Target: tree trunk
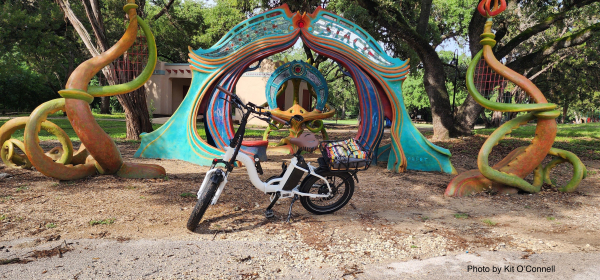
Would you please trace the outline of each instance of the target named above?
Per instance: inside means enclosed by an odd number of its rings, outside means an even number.
[[[482,115],[484,120],[486,121],[486,128],[490,124],[484,114],[484,108],[481,106],[468,94],[465,101],[458,109],[454,116],[455,120],[454,126],[458,134],[466,135],[471,134],[471,132],[479,115]],[[473,15],[468,27],[469,39],[469,47],[472,56],[475,56],[482,48],[481,44],[479,43],[481,39],[479,35],[483,32],[484,26],[486,21],[485,17],[481,16],[477,10],[473,11]]]
[[[139,140],[142,132],[148,133],[153,131],[151,120],[150,122],[149,112],[146,101],[146,92],[143,86],[138,89],[123,95],[116,95],[119,102],[124,109],[126,118],[126,124],[127,128],[126,139],[131,140]],[[128,72],[121,72],[120,82],[127,82],[132,80],[140,74],[143,69],[138,69],[138,73]],[[143,15],[143,5],[140,6],[138,16]],[[126,52],[124,55],[124,61],[129,62],[129,57]],[[135,69],[132,65],[129,69]],[[128,16],[126,15],[126,21],[128,21]],[[124,80],[123,77],[127,77]]]
[[[484,123],[485,128],[491,128],[492,126],[492,125],[490,121],[485,114],[485,110],[482,110],[480,114],[480,116],[482,119]]]
[[[492,113],[492,117],[490,125],[493,127],[499,127],[502,123],[503,112],[499,111],[495,111]]]
[[[110,105],[110,97],[106,96],[108,97],[101,97],[101,103],[100,110],[100,114],[111,114]]]
[[[563,108],[563,112],[562,119],[561,123],[564,124],[566,123],[566,119],[568,111],[568,104],[564,104]]]
[[[474,128],[475,123],[478,118],[478,116],[484,112],[484,108],[475,101],[470,94],[468,94],[463,104],[457,110],[454,116],[455,120],[454,127],[458,135],[469,135]]]
[[[441,60],[434,47],[430,45],[429,40],[424,38],[422,34],[411,28],[403,15],[396,10],[383,7],[379,2],[371,0],[358,0],[359,4],[368,11],[369,15],[381,25],[387,28],[389,33],[406,42],[408,46],[414,50],[424,65],[424,86],[430,101],[433,122],[434,140],[442,140],[450,137],[458,136],[458,132],[454,127],[454,119],[451,110],[450,101],[446,86],[446,76],[444,70],[444,65]],[[383,17],[383,11],[389,15]],[[424,4],[432,1],[423,1]],[[395,20],[389,20],[391,16]],[[422,15],[425,16],[426,12]]]
[[[127,126],[126,137],[129,140],[140,140],[139,136],[143,131],[148,133],[153,131],[152,125],[149,118],[149,114],[146,102],[146,96],[145,87],[140,88],[127,94],[117,95],[117,99],[124,108]]]
[[[423,61],[424,69],[424,86],[430,101],[432,113],[433,132],[434,130],[433,140],[442,140],[457,136],[454,129],[454,119],[452,116],[449,96],[445,85],[446,77],[444,70],[444,67],[439,57],[432,48],[428,46],[435,54],[435,56],[431,55],[431,54],[420,57]]]
[[[68,0],[57,0],[60,7],[76,30],[88,50],[93,57],[97,56],[102,52],[106,51],[109,45],[106,38],[99,2],[98,0],[82,0],[83,5],[94,32],[96,38],[97,46],[95,46],[91,40],[89,33],[75,15]],[[146,95],[143,87],[135,91],[127,94],[117,96],[120,103],[125,110],[126,115],[127,135],[127,139],[133,139],[138,140],[140,132],[152,132],[152,125],[150,122],[148,110],[146,102]],[[120,82],[124,83],[134,79],[128,76],[124,79],[119,79],[116,74],[113,63],[102,69],[109,85],[114,85]],[[138,16],[143,16],[145,1],[141,1],[138,11]],[[107,97],[102,107],[106,104],[109,104]]]

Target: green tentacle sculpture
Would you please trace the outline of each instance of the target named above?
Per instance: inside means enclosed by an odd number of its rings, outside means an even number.
[[[122,177],[133,178],[155,178],[165,176],[166,172],[162,166],[144,164],[124,163],[117,147],[113,140],[102,130],[93,117],[89,105],[95,97],[119,95],[132,91],[142,86],[150,77],[156,65],[157,53],[155,41],[149,27],[142,19],[138,18],[135,10],[138,6],[131,0],[127,0],[124,10],[129,16],[130,23],[123,37],[111,48],[100,55],[90,59],[79,65],[69,78],[65,88],[58,92],[63,98],[55,99],[44,103],[35,109],[29,117],[13,119],[0,127],[0,141],[2,148],[0,155],[4,163],[10,167],[28,168],[32,166],[45,175],[61,180],[72,180],[86,177],[97,173],[104,174],[115,174]],[[109,64],[129,49],[135,42],[138,30],[138,23],[146,37],[149,56],[148,62],[144,70],[136,79],[124,84],[100,87],[89,85],[90,80],[104,67]],[[72,144],[66,133],[59,127],[47,121],[47,116],[60,110],[66,112],[70,122],[81,141],[82,145],[78,152],[74,153]],[[49,153],[45,153],[39,144],[38,134],[41,128],[57,136],[62,145],[62,149],[54,149]],[[24,142],[9,138],[15,131],[24,128]],[[23,151],[26,155],[20,155],[15,152],[15,146]],[[60,158],[54,161],[59,156],[53,152],[60,154]]]
[[[530,112],[507,122],[498,128],[486,141],[482,147],[478,156],[478,169],[465,172],[454,178],[449,184],[444,195],[451,196],[462,196],[481,191],[488,190],[501,193],[514,193],[520,191],[532,193],[540,192],[543,182],[550,184],[549,173],[558,164],[568,162],[573,165],[574,175],[567,185],[558,189],[564,192],[573,191],[586,175],[586,169],[582,162],[572,153],[558,149],[552,148],[557,130],[555,118],[559,116],[560,112],[555,110],[556,105],[549,103],[541,92],[530,80],[501,64],[493,55],[492,48],[496,43],[495,36],[491,31],[494,17],[506,9],[506,0],[496,0],[492,6],[490,0],[482,0],[477,8],[483,16],[488,18],[481,41],[483,48],[473,59],[469,66],[467,73],[467,88],[472,97],[482,106],[491,110],[505,112]],[[490,68],[498,74],[520,87],[532,98],[533,104],[508,104],[491,101],[482,96],[477,89],[474,79],[477,66],[482,57]],[[515,149],[504,159],[492,167],[489,163],[488,157],[493,147],[510,132],[531,120],[537,120],[536,132],[531,145]],[[559,157],[544,166],[542,162],[547,154]],[[534,171],[534,180],[532,184],[522,179]]]

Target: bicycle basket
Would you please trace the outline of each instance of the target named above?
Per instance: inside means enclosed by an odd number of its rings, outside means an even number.
[[[319,147],[325,162],[326,162],[330,170],[365,170],[369,168],[372,160],[372,154],[370,150],[359,143],[361,142],[354,139],[347,139],[349,140],[335,141],[324,141],[320,143]]]

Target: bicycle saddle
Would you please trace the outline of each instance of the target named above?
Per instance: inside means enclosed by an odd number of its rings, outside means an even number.
[[[313,133],[305,132],[296,138],[292,138],[289,140],[291,144],[296,145],[299,149],[304,151],[311,152],[318,148],[319,142]]]

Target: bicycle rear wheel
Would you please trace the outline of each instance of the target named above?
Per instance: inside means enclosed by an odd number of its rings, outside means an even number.
[[[215,195],[218,188],[223,179],[222,175],[219,171],[219,173],[213,173],[208,186],[202,190],[199,197],[197,202],[188,220],[187,225],[187,229],[194,232],[198,225]]]
[[[354,191],[354,181],[352,177],[349,173],[341,172],[324,172],[317,175],[319,175],[326,178],[332,191],[328,197],[314,198],[306,196],[301,196],[300,200],[304,208],[310,212],[319,215],[332,213],[342,208],[348,203],[352,196]],[[303,182],[299,190],[304,193],[319,194],[326,194],[330,192],[324,180],[315,176],[308,176]]]

